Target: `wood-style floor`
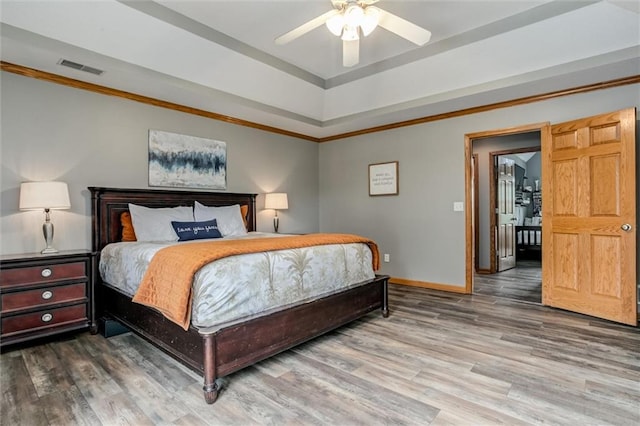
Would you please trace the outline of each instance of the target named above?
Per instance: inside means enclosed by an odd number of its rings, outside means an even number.
[[[225,378],[225,390],[214,405],[206,405],[202,397],[200,376],[189,371],[141,339],[129,333],[108,339],[84,333],[69,339],[11,351],[1,354],[2,425],[284,425],[488,425],[497,424],[608,425],[640,425],[640,334],[638,329],[542,306],[483,295],[462,295],[391,285],[390,292],[391,316],[385,319],[377,312],[338,330]]]
[[[474,278],[474,293],[523,301],[534,303],[541,303],[542,298],[541,293],[542,285],[541,262],[534,260],[523,260],[518,262],[516,267],[505,271],[493,274],[476,274]]]

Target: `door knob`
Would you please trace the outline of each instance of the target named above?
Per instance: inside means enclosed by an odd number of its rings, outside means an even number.
[[[627,232],[631,231],[632,227],[630,224],[623,224],[621,227],[622,230]]]

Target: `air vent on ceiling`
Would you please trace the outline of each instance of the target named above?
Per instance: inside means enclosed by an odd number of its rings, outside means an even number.
[[[101,75],[104,71],[99,69],[88,66],[71,61],[65,59],[61,59],[57,64],[61,65],[82,71],[90,73],[97,75]]]

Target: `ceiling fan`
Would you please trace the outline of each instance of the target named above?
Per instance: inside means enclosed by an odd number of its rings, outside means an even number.
[[[359,63],[359,41],[361,35],[366,37],[378,26],[386,29],[420,46],[426,44],[431,36],[431,32],[406,20],[372,5],[379,0],[331,0],[334,9],[315,18],[280,36],[275,39],[276,44],[286,44],[325,23],[329,31],[343,40],[343,67],[350,67]]]

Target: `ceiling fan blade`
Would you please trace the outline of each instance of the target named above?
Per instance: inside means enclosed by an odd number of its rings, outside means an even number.
[[[280,36],[275,39],[275,43],[280,45],[288,43],[312,30],[322,25],[330,18],[335,15],[339,13],[339,10],[334,9],[313,19],[290,31]]]
[[[408,21],[395,15],[380,9],[379,21],[378,25],[412,42],[417,45],[421,46],[427,43],[431,37],[431,32]]]
[[[349,41],[343,41],[343,67],[351,67],[359,63],[359,39]]]

